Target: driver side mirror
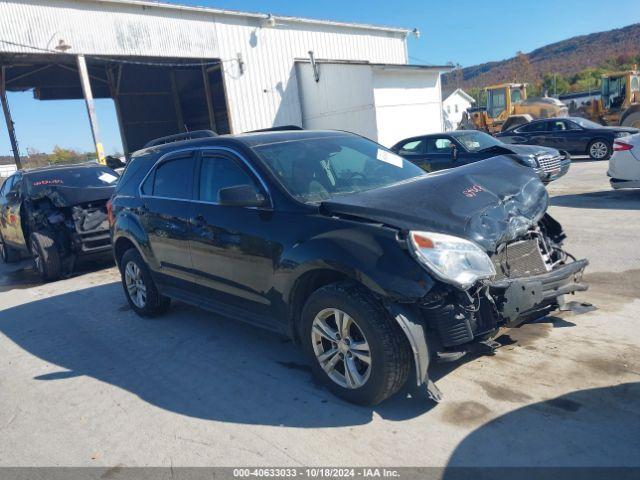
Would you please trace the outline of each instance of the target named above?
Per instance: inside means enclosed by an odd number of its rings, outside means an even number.
[[[230,206],[251,207],[263,207],[267,205],[267,201],[264,195],[257,191],[255,187],[251,185],[239,185],[220,189],[219,192],[220,205]]]
[[[452,144],[451,147],[451,157],[453,160],[457,160],[458,158],[458,150],[456,146],[457,145]]]
[[[14,202],[19,199],[19,196],[17,191],[11,191],[6,194],[7,201]]]

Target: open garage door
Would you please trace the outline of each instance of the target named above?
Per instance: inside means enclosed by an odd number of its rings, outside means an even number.
[[[229,118],[221,64],[218,60],[123,57],[114,58],[85,57],[90,87],[94,98],[112,98],[116,108],[123,145],[126,155],[140,148],[151,139],[183,132],[202,129],[210,129],[220,134],[230,133]],[[40,54],[26,55],[20,54],[0,56],[0,63],[4,68],[4,83],[7,91],[23,91],[33,89],[35,98],[42,100],[68,100],[85,98],[75,55],[63,54],[58,55]]]

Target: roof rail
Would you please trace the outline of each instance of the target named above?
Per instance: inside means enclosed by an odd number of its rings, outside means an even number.
[[[198,131],[193,131],[177,134],[162,137],[152,140],[145,144],[143,148],[147,148],[160,145],[181,141],[194,139],[215,137],[219,136],[211,130],[196,130]]]
[[[303,130],[305,129],[301,127],[296,125],[288,125],[284,126],[279,126],[262,129],[256,130],[254,130],[246,133],[274,132],[272,131],[294,131]]]

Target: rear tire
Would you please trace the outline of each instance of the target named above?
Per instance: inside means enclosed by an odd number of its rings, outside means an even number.
[[[629,114],[624,120],[622,124],[622,126],[638,128],[640,129],[640,112],[636,112]]]
[[[599,139],[595,139],[589,143],[587,148],[587,152],[589,156],[592,160],[607,160],[611,156],[612,152],[612,147],[609,143],[604,140]]]
[[[351,282],[338,282],[318,289],[309,298],[303,309],[301,322],[301,336],[304,349],[310,360],[314,375],[336,395],[350,402],[365,405],[375,405],[396,393],[406,382],[411,368],[410,349],[404,334],[382,306],[362,287]]]
[[[0,261],[4,263],[11,263],[15,262],[19,260],[20,256],[14,249],[9,246],[5,244],[4,240],[0,234]]]
[[[152,277],[149,269],[139,252],[136,249],[132,248],[125,252],[120,261],[120,268],[124,292],[128,302],[131,307],[139,316],[146,317],[154,317],[165,313],[170,307],[170,298],[160,294]]]
[[[59,251],[55,241],[50,235],[45,232],[33,232],[30,236],[30,243],[31,253],[35,269],[45,282],[57,280],[61,277],[62,267]]]

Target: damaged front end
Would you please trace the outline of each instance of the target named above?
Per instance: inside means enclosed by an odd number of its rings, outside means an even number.
[[[418,385],[427,384],[431,397],[438,399],[437,389],[428,381],[427,368],[431,358],[456,359],[481,342],[490,347],[497,346],[493,340],[501,327],[511,327],[551,312],[562,304],[564,295],[588,289],[581,279],[588,261],[576,259],[562,249],[565,236],[560,225],[547,214],[548,193],[533,171],[504,155],[381,189],[324,202],[323,206],[330,214],[364,218],[393,227],[398,231],[398,241],[436,282],[422,298],[403,298],[399,301],[386,300],[387,308],[405,333],[414,353]]]
[[[36,232],[45,232],[53,239],[61,257],[66,265],[66,269],[70,271],[77,257],[86,255],[97,254],[110,251],[110,238],[106,204],[112,193],[112,189],[88,189],[77,192],[57,187],[40,189],[36,194],[32,195],[25,204],[25,208],[29,215],[29,231]]]
[[[414,351],[418,386],[426,384],[430,399],[439,400],[440,394],[427,375],[428,362],[434,358],[442,361],[452,361],[460,358],[468,352],[479,348],[492,350],[500,345],[494,341],[501,327],[514,327],[526,321],[539,318],[563,306],[564,295],[587,290],[587,285],[582,282],[582,275],[589,261],[575,259],[562,249],[563,234],[559,224],[546,213],[535,226],[530,226],[513,238],[509,234],[498,244],[495,250],[487,253],[495,272],[489,277],[480,279],[463,287],[444,282],[438,284],[424,297],[414,305],[388,308],[405,332],[411,331],[409,339]],[[423,340],[419,335],[419,328],[423,329]]]

